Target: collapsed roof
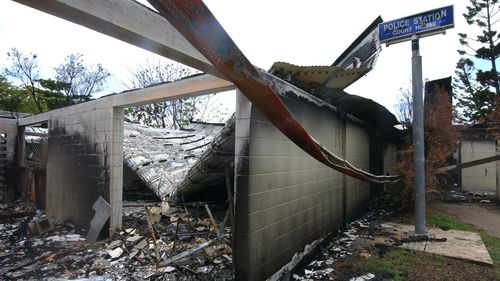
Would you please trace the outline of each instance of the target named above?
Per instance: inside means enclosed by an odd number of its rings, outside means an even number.
[[[178,130],[155,129],[133,124],[125,124],[124,162],[162,199],[171,197],[175,200],[184,199],[202,191],[208,194],[217,194],[214,188],[225,188],[225,167],[233,161],[234,151],[234,133],[235,124],[234,116],[224,124],[193,123],[188,129]],[[343,90],[371,70],[374,66],[381,49],[378,34],[377,24],[383,21],[379,16],[335,61],[331,66],[317,66],[303,67],[281,62],[275,63],[268,72],[291,83],[334,106],[338,112],[343,112],[385,133],[394,130],[393,126],[398,123],[395,117],[383,106],[369,99],[347,94]],[[228,173],[233,169],[227,169]]]
[[[192,195],[202,187],[208,186],[219,187],[223,184],[225,179],[224,168],[228,161],[232,161],[234,153],[234,116],[224,124],[219,124],[195,122],[180,130],[153,128],[147,126],[129,123],[125,123],[124,138],[124,163],[139,176],[144,183],[161,199],[173,197],[177,200]]]
[[[373,69],[375,65],[381,49],[378,33],[378,24],[383,21],[379,15],[330,66],[299,66],[284,62],[275,62],[268,72],[283,79],[316,96],[320,96],[322,91],[332,89],[343,90]]]
[[[399,123],[393,114],[388,111],[385,107],[370,99],[348,94],[344,89],[355,82],[374,68],[381,49],[378,33],[378,24],[384,21],[379,16],[364,30],[342,54],[329,66],[299,66],[284,62],[275,62],[269,71],[272,74],[306,91],[310,94],[321,99],[334,106],[338,112],[346,113],[362,121],[366,124],[384,133],[394,133],[394,126]]]
[[[234,160],[235,128],[235,120],[233,115],[225,124],[202,123],[195,122],[180,130],[153,128],[147,126],[129,123],[125,122],[124,139],[124,163],[139,176],[144,183],[161,199],[170,199],[176,201],[192,200],[197,197],[217,199],[226,196],[225,187],[226,169],[231,179],[234,171],[225,167],[232,165]],[[392,126],[397,122],[394,116],[383,106],[369,99],[343,92],[341,96],[331,99],[331,104],[340,112],[344,112],[362,122],[387,134],[389,130],[395,130]]]

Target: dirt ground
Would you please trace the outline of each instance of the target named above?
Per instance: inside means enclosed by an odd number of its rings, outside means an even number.
[[[431,201],[428,207],[429,210],[438,213],[446,214],[459,219],[465,222],[485,230],[492,235],[500,238],[500,206],[498,205],[479,203],[446,203],[439,201]]]
[[[388,223],[414,224],[414,216],[411,210],[405,212],[387,207],[387,202],[377,205],[386,212],[377,211],[370,208],[376,214],[374,219],[361,218],[361,227],[350,229],[338,238],[334,238],[308,265],[297,271],[290,280],[311,280],[380,281],[393,280],[397,281],[410,280],[431,280],[435,281],[464,280],[500,280],[500,240],[492,236],[500,237],[500,205],[494,200],[482,203],[478,200],[469,203],[457,202],[451,203],[428,197],[427,204],[427,215],[435,220],[436,216],[452,218],[460,223],[467,223],[490,234],[491,238],[481,235],[483,239],[488,240],[490,254],[494,262],[492,266],[420,252],[401,249],[377,243],[374,237],[384,236],[391,237],[390,233],[386,231],[382,225]],[[436,225],[430,225],[432,220],[428,223],[428,227],[436,227]],[[333,252],[342,253],[339,255],[331,254]]]
[[[375,270],[381,267],[392,266],[399,269],[399,274],[388,276],[382,276],[381,280],[499,280],[498,269],[499,262],[495,260],[495,265],[492,267],[461,260],[423,253],[382,247],[379,245],[374,245],[369,241],[364,243],[362,238],[356,248],[357,252],[365,252],[370,253],[375,260],[366,259],[358,255],[357,261],[346,261],[348,268],[352,266],[350,262],[354,263],[354,268],[361,264],[362,271],[358,274],[363,273],[365,269]],[[484,230],[494,236],[500,237],[500,205],[476,202],[463,203],[459,202],[451,203],[438,200],[427,200],[427,215],[434,214],[439,214],[453,217]],[[388,220],[408,224],[414,224],[414,217],[412,213],[397,213],[392,216],[387,217],[378,222]],[[353,280],[342,276],[344,280]]]

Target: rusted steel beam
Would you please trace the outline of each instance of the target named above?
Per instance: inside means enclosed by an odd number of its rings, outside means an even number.
[[[457,169],[461,170],[462,169],[476,166],[500,160],[500,155],[496,155],[494,156],[488,157],[471,161],[463,163],[461,163],[459,168],[457,165],[452,165],[439,168],[438,168],[434,170],[433,171],[434,174],[438,174],[446,172],[452,170]]]
[[[377,176],[357,168],[329,151],[314,140],[293,116],[286,106],[268,83],[268,79],[280,80],[271,75],[264,76],[262,71],[255,68],[239,49],[206,6],[201,0],[187,0],[183,1],[167,0],[148,0],[159,12],[163,16],[203,55],[228,79],[236,85],[240,90],[267,119],[293,142],[310,155],[324,164],[347,175],[371,183],[384,183],[397,181],[398,177],[394,176]]]

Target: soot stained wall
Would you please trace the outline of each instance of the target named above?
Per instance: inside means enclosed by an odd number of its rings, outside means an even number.
[[[47,165],[47,191],[46,205],[48,214],[60,222],[69,221],[81,229],[89,229],[90,221],[95,214],[91,207],[100,195],[112,205],[111,227],[119,226],[121,211],[121,199],[122,163],[121,145],[123,130],[123,109],[114,108],[94,102],[90,102],[54,112],[49,121],[49,155]]]
[[[262,116],[243,95],[237,94],[236,140],[235,147],[235,198],[236,204],[235,261],[237,280],[264,280],[290,261],[295,253],[303,251],[305,246],[342,226],[346,218],[352,217],[360,210],[369,197],[369,184],[344,176],[313,159],[289,140]],[[292,97],[283,97],[284,101],[293,114],[312,136],[324,146],[335,154],[345,156],[350,162],[368,171],[369,159],[369,135],[365,128],[337,115],[331,108],[318,106],[305,100]]]

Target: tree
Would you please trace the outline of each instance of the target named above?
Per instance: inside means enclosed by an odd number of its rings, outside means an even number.
[[[21,112],[26,113],[38,113],[38,110],[33,105],[32,99],[29,93],[23,85],[19,87],[11,84],[5,77],[0,76],[0,109],[3,110],[15,113]],[[68,105],[65,96],[62,91],[67,88],[67,84],[49,79],[40,79],[36,81],[39,85],[36,89],[36,94],[40,100],[43,111],[51,110],[63,107]]]
[[[20,52],[14,47],[7,53],[10,63],[3,72],[6,77],[0,75],[0,90],[2,94],[0,98],[0,107],[5,110],[29,113],[39,113],[50,110],[89,100],[92,94],[102,89],[106,80],[111,74],[99,64],[87,66],[83,64],[82,55],[79,54],[67,56],[62,64],[55,68],[56,72],[56,79],[44,79],[40,77],[38,62],[38,55],[31,53],[27,55]],[[11,77],[17,84],[13,84],[5,78]]]
[[[9,111],[14,113],[21,112],[29,112],[30,110],[26,107],[29,103],[29,97],[26,92],[19,89],[13,85],[4,77],[0,75],[0,109],[2,110]]]
[[[48,110],[51,110],[63,107],[70,105],[69,104],[66,97],[62,91],[67,91],[70,85],[64,82],[57,81],[50,79],[39,79],[38,81],[41,87],[38,90],[38,91],[46,106]]]
[[[74,104],[90,100],[93,93],[101,91],[104,85],[106,80],[110,75],[110,74],[107,70],[103,68],[101,64],[93,65],[84,65],[82,54],[72,54],[67,56],[59,66],[55,68],[56,73],[55,80],[61,82],[65,83],[69,86],[62,90],[66,96],[67,104]]]
[[[404,129],[410,128],[413,120],[413,99],[411,91],[407,89],[400,88],[400,94],[398,98],[398,102],[395,104],[396,116],[399,122],[400,122]]]
[[[453,117],[452,107],[450,99],[450,93],[439,86],[434,89],[435,96],[434,98],[435,102],[428,105],[425,109],[424,134],[425,144],[426,191],[437,190],[437,176],[434,172],[435,169],[445,166],[453,152],[456,151],[458,140],[458,134],[451,121]],[[413,197],[414,175],[413,156],[414,148],[412,140],[411,122],[406,129],[406,134],[401,148],[397,153],[397,160],[394,166],[395,172],[401,176],[401,180],[398,187],[393,190],[393,195],[402,207],[407,207],[412,204]],[[402,100],[405,107],[405,112],[412,112],[411,94],[408,97],[409,90],[401,91],[404,98]],[[410,102],[406,102],[409,98]]]
[[[37,112],[35,113],[40,113],[44,111],[43,109],[42,102],[36,90],[36,85],[39,78],[39,71],[37,59],[37,55],[33,53],[28,54],[30,55],[25,55],[19,52],[16,48],[12,48],[10,52],[6,53],[10,61],[10,67],[5,68],[4,72],[6,76],[11,77],[20,81],[24,87],[25,90],[28,91],[36,107]]]
[[[500,46],[498,41],[500,37],[494,27],[500,18],[499,13],[498,0],[471,0],[471,5],[467,7],[467,12],[463,14],[468,24],[478,27],[480,31],[479,34],[474,37],[464,33],[459,33],[459,41],[466,50],[457,50],[462,57],[458,62],[455,73],[456,74],[454,86],[458,91],[458,105],[462,108],[464,119],[468,122],[478,123],[486,121],[488,116],[496,106],[496,101],[500,94],[499,76],[496,64],[496,60],[500,55]]]
[[[198,115],[207,116],[207,108],[210,104],[210,96],[207,95],[203,96],[193,97],[170,101],[159,102],[137,107],[125,108],[125,114],[126,120],[130,122],[136,122],[155,127],[168,128],[177,129],[189,124]],[[149,87],[156,84],[173,82],[185,78],[191,74],[191,70],[182,65],[175,63],[163,63],[159,61],[146,61],[139,67],[131,71],[131,78],[128,87],[132,89]]]

